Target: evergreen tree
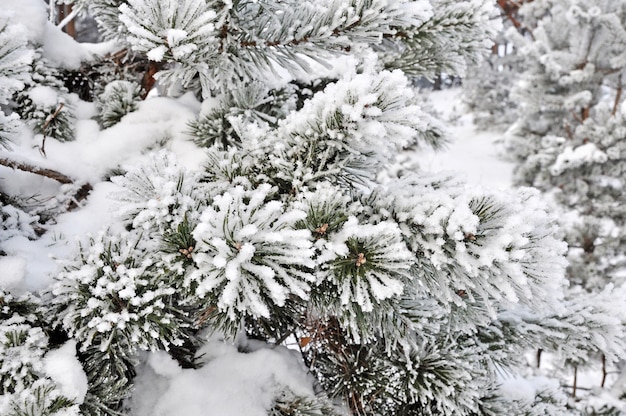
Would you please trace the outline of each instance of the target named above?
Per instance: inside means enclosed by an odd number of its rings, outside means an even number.
[[[481,129],[505,129],[513,123],[518,117],[518,104],[515,98],[511,95],[511,91],[524,69],[524,61],[522,56],[517,53],[518,44],[514,44],[513,38],[532,36],[531,29],[519,14],[519,10],[524,1],[500,0],[498,4],[503,22],[503,28],[494,39],[492,54],[478,65],[473,66],[463,80],[463,94],[465,102],[473,113],[475,125]]]
[[[459,75],[486,50],[498,27],[493,6],[483,0],[341,0],[307,1],[128,0],[75,3],[94,13],[107,39],[117,41],[153,62],[159,95],[194,96],[202,101],[200,115],[190,126],[195,141],[207,155],[207,165],[200,173],[180,165],[168,151],[158,152],[110,179],[119,190],[117,214],[108,228],[82,246],[74,258],[64,260],[55,282],[42,296],[42,325],[75,343],[89,385],[79,411],[86,416],[128,414],[142,351],[167,351],[183,368],[210,366],[212,357],[201,360],[202,344],[208,344],[207,334],[224,337],[246,354],[254,347],[267,350],[294,340],[302,363],[315,378],[316,390],[296,392],[287,381],[274,380],[262,389],[275,393],[265,408],[268,414],[439,415],[505,414],[518,406],[527,414],[564,413],[564,394],[549,381],[524,401],[508,395],[502,385],[501,373],[525,375],[524,353],[534,347],[554,352],[559,359],[578,359],[580,350],[596,352],[594,342],[609,363],[620,358],[624,348],[621,321],[596,318],[585,304],[573,308],[564,297],[564,245],[553,237],[556,227],[536,191],[500,192],[472,189],[447,176],[410,172],[395,176],[382,174],[400,152],[420,146],[441,146],[442,132],[435,118],[424,110],[409,77],[433,77],[442,72]],[[115,100],[108,98],[119,84],[103,91],[101,119],[116,121],[133,106],[135,89],[125,82]],[[563,339],[585,324],[593,338],[578,337],[574,348],[563,347]],[[569,310],[586,311],[575,318],[567,321]]]
[[[616,318],[622,321],[619,295],[604,295],[613,285],[619,288],[624,284],[624,202],[624,152],[623,75],[626,68],[623,53],[626,40],[626,3],[609,1],[589,2],[570,0],[542,1],[528,3],[520,10],[525,22],[535,27],[532,38],[517,38],[526,69],[514,91],[519,103],[520,118],[507,133],[506,140],[510,152],[517,160],[516,178],[519,184],[536,186],[549,194],[562,212],[561,221],[564,236],[568,244],[568,276],[573,288],[568,296],[571,307],[589,315],[591,321],[601,322]],[[599,366],[604,357],[581,346],[577,350],[590,352],[571,360],[575,369],[583,364]],[[601,309],[594,311],[595,319],[585,305],[592,298],[606,296],[606,316],[602,317]],[[605,401],[595,398],[595,404],[580,403],[578,407],[588,412],[599,412]],[[606,355],[605,342],[598,342],[599,352]],[[604,363],[602,385],[605,386],[606,371]],[[613,405],[609,403],[603,411],[608,414]],[[618,391],[623,387],[616,385],[613,390]]]

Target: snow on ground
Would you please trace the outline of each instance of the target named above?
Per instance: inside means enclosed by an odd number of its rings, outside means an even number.
[[[501,132],[485,131],[477,131],[473,123],[472,115],[467,112],[462,100],[460,87],[430,93],[429,98],[434,108],[448,129],[450,143],[447,148],[441,151],[426,149],[418,157],[421,169],[431,172],[455,171],[470,185],[478,185],[491,188],[502,189],[510,188],[511,184],[513,164],[503,160],[498,156],[499,150],[496,142],[501,136]]]
[[[55,381],[61,392],[66,397],[74,400],[79,404],[83,403],[85,397],[88,389],[88,381],[81,364],[76,355],[76,341],[70,340],[57,349],[48,352],[44,359],[44,371],[49,377]]]

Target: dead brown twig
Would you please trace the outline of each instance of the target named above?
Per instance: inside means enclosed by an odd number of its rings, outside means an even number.
[[[61,173],[55,170],[44,168],[39,167],[19,162],[4,158],[0,158],[0,165],[19,170],[27,172],[32,173],[52,179],[62,184],[70,184],[74,183],[74,180],[68,176]]]
[[[47,135],[47,131],[51,122],[55,119],[62,110],[64,106],[64,103],[60,103],[56,110],[55,109],[54,113],[47,117],[45,122],[42,128],[43,136],[42,143],[39,149],[43,156],[47,158],[45,151],[45,143]]]
[[[5,158],[0,158],[0,165],[45,177],[56,181],[62,184],[74,184],[75,182],[72,178],[62,173],[52,169],[43,168],[25,163],[19,162]],[[68,209],[71,210],[77,207],[79,202],[85,199],[93,188],[89,183],[84,183],[74,195]]]

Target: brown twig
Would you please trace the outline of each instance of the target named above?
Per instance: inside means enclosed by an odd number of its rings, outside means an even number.
[[[565,128],[566,135],[568,136],[568,139],[572,140],[573,138],[573,134],[570,126],[569,123],[566,123]]]
[[[75,184],[74,180],[68,176],[55,170],[43,168],[24,163],[17,162],[6,158],[0,158],[0,165],[45,177],[56,181],[62,184]],[[88,183],[84,183],[73,196],[67,208],[69,211],[79,207],[79,202],[87,198],[90,192],[94,188]]]
[[[581,117],[584,123],[585,120],[589,118],[590,110],[590,106],[587,106],[582,109],[581,110]]]
[[[537,368],[540,368],[541,362],[541,358],[543,350],[540,347],[537,351],[536,355],[537,363]]]
[[[618,78],[618,85],[615,99],[612,111],[612,115],[614,116],[616,114],[621,98],[623,88],[622,83],[622,75],[621,72]]]
[[[219,42],[219,46],[218,51],[221,55],[224,51],[224,46],[225,40],[228,36],[228,31],[229,29],[228,22],[224,22],[224,23],[220,29]]]
[[[45,148],[45,143],[47,135],[47,131],[52,120],[56,118],[63,108],[64,107],[64,103],[60,103],[56,110],[48,117],[47,118],[42,128],[43,135],[42,142],[42,143],[39,150],[44,155],[42,156],[46,157]]]
[[[267,40],[260,42],[254,41],[247,41],[243,40],[238,45],[245,48],[251,48],[268,47],[272,48],[279,47],[290,47],[311,42],[311,38],[308,35],[301,38],[295,38],[288,40],[284,40],[280,41],[276,40]],[[342,28],[335,28],[332,33],[333,36],[338,37],[347,32],[353,29],[363,22],[359,19],[347,26]],[[224,24],[221,29],[220,37],[220,43],[219,52],[223,52],[223,41],[227,37],[229,28],[227,24]],[[385,37],[401,37],[399,33],[394,34],[386,34]],[[350,46],[342,48],[349,53],[350,49]]]
[[[510,0],[497,0],[498,5],[506,17],[520,33],[528,33],[533,39],[534,37],[532,31],[519,20],[516,15],[520,7],[525,3],[529,3],[533,0],[522,1],[518,2]]]
[[[68,176],[67,176],[55,170],[43,168],[31,165],[24,163],[17,162],[9,159],[4,158],[0,158],[0,165],[19,170],[27,172],[32,173],[52,179],[62,184],[71,184],[75,181]]]
[[[572,116],[575,120],[581,124],[583,124],[584,120],[581,117],[582,113],[583,115],[583,111],[581,108],[581,115],[577,114],[573,109],[571,112]]]
[[[74,195],[67,208],[70,211],[74,209],[79,207],[79,202],[87,198],[87,197],[93,188],[89,183],[84,183]]]
[[[214,314],[217,309],[217,307],[213,305],[211,305],[206,308],[198,313],[195,320],[194,324],[196,328],[201,328]]]
[[[150,61],[147,69],[143,76],[141,85],[144,92],[141,98],[145,99],[154,86],[156,82],[154,75],[158,72],[163,68],[163,62],[154,62]]]
[[[522,26],[521,22],[513,15],[519,9],[519,5],[512,3],[507,0],[498,0],[497,3],[506,16],[511,22],[515,28],[520,29]]]
[[[55,7],[57,7],[57,23],[61,23],[66,17],[72,14],[73,8],[72,4],[68,5],[59,4]],[[77,34],[75,24],[75,19],[71,19],[63,28],[63,31],[67,33],[70,36],[75,39]]]
[[[602,374],[601,387],[604,388],[607,376],[606,359],[606,357],[603,353],[602,355]]]

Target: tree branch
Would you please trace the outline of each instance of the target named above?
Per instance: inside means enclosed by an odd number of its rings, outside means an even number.
[[[604,388],[605,386],[607,375],[606,361],[606,357],[605,354],[602,354],[602,374],[601,387]]]
[[[49,126],[53,119],[57,117],[60,112],[63,108],[64,107],[64,103],[60,103],[56,110],[47,118],[42,128],[43,136],[42,143],[39,149],[43,156],[46,157],[45,148],[45,143],[47,135],[47,131]]]
[[[62,184],[70,184],[75,183],[73,179],[57,171],[50,169],[43,168],[31,165],[24,163],[17,162],[9,159],[4,158],[0,158],[0,165],[8,167],[14,169],[16,169],[46,177],[54,180]]]
[[[513,25],[518,31],[522,33],[527,32],[533,39],[534,37],[532,31],[521,22],[516,16],[519,9],[525,3],[529,3],[533,1],[531,0],[517,2],[512,0],[497,0],[498,5],[506,17]]]
[[[75,184],[74,180],[68,176],[55,170],[43,168],[24,163],[17,162],[6,158],[0,158],[0,165],[45,177],[56,181],[62,184]],[[87,198],[90,192],[94,188],[88,183],[84,183],[73,196],[72,199],[67,207],[68,210],[72,210],[79,207],[79,202]]]
[[[612,111],[612,115],[615,116],[616,113],[620,102],[623,88],[622,83],[622,74],[620,74],[618,78],[618,85],[615,99]]]

